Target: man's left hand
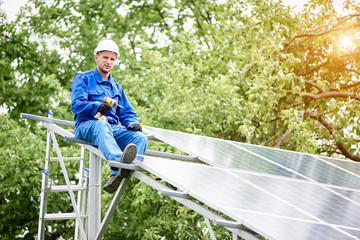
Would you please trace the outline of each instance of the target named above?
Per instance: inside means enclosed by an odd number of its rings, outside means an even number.
[[[138,123],[130,125],[127,129],[129,130],[136,131],[141,131],[142,133],[142,126],[139,124]]]

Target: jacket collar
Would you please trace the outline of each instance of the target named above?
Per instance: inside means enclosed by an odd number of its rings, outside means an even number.
[[[94,71],[95,75],[95,78],[97,82],[101,84],[102,83],[106,82],[110,83],[114,88],[116,82],[115,81],[112,77],[111,72],[109,76],[109,80],[107,80],[107,81],[103,79],[103,78],[96,67]]]

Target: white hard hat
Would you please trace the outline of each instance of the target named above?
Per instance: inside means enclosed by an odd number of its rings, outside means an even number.
[[[117,59],[119,56],[119,49],[117,44],[112,40],[104,40],[100,42],[99,43],[94,51],[94,55],[96,55],[101,52],[104,51],[108,51],[113,52],[117,54]]]

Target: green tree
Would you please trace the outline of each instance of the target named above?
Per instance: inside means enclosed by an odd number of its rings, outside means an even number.
[[[18,119],[21,112],[30,112],[34,114],[44,115],[50,109],[56,106],[49,100],[62,93],[62,89],[59,84],[60,80],[56,78],[64,75],[57,74],[61,71],[57,67],[60,60],[60,55],[55,51],[48,50],[46,45],[38,41],[31,40],[32,35],[30,30],[22,28],[21,24],[15,21],[10,23],[6,21],[3,13],[0,16],[1,21],[0,25],[1,33],[0,48],[1,46],[1,62],[0,87],[1,91],[0,100],[0,105],[7,108],[12,119]]]
[[[280,108],[291,108],[292,113],[284,114],[285,118],[289,119],[289,130],[284,135],[292,135],[284,138],[284,145],[287,147],[300,142],[296,141],[304,132],[317,145],[315,152],[319,154],[324,153],[329,156],[343,156],[356,161],[360,161],[358,146],[359,134],[359,129],[357,125],[359,113],[359,71],[360,65],[358,58],[360,51],[360,40],[359,36],[360,28],[360,14],[356,13],[340,17],[337,17],[331,5],[323,5],[309,4],[309,11],[315,8],[321,9],[321,14],[314,16],[308,16],[304,18],[310,23],[306,29],[299,29],[293,36],[282,43],[284,54],[292,54],[298,59],[298,63],[292,66],[292,71],[294,79],[291,86],[287,86],[287,95]],[[360,5],[351,4],[359,12]],[[348,6],[352,6],[349,1]],[[300,125],[301,129],[296,129]]]
[[[35,235],[37,231],[37,224],[33,222],[38,218],[39,200],[39,189],[41,189],[41,175],[37,174],[42,170],[42,163],[41,159],[44,159],[44,150],[45,142],[34,135],[26,128],[20,127],[18,123],[10,118],[8,114],[0,114],[0,157],[1,161],[0,168],[0,183],[1,187],[0,194],[0,212],[1,216],[0,223],[0,239],[32,239]],[[44,129],[36,128],[39,133],[45,134]]]
[[[266,0],[226,1],[207,0],[193,1],[183,0],[129,1],[101,0],[85,1],[63,0],[48,2],[37,0],[30,0],[15,22],[9,22],[0,14],[1,39],[0,106],[5,106],[9,111],[5,118],[18,119],[21,112],[43,115],[51,108],[55,113],[55,117],[72,120],[69,97],[71,82],[77,72],[95,68],[93,50],[100,39],[111,38],[120,44],[120,62],[112,73],[115,78],[124,88],[136,108],[142,124],[152,126],[298,151],[336,156],[342,155],[358,161],[357,143],[359,139],[357,123],[358,119],[357,92],[359,73],[359,14],[337,17],[330,0],[311,0],[302,12],[294,14],[279,1]],[[201,234],[193,229],[196,224],[204,225],[200,216],[159,195],[142,183],[133,180],[126,193],[126,202],[118,208],[106,235],[113,239],[128,234],[133,238],[163,236],[167,238],[186,238],[185,233],[200,238]],[[21,128],[27,134],[43,141],[45,133],[39,130],[35,123],[29,122],[33,135]],[[72,236],[66,230],[54,225],[50,234],[52,238]],[[15,127],[25,126],[24,122],[6,125],[10,134],[6,136],[10,141],[16,141]],[[37,208],[28,220],[29,236],[35,232]],[[28,149],[31,166],[39,161],[35,148]],[[359,4],[349,0],[345,6],[359,12]],[[19,227],[17,232],[11,231],[8,236],[13,238],[25,232],[24,228]],[[172,148],[152,144],[151,149],[159,149],[171,152]],[[216,234],[222,238],[230,238],[221,228]],[[15,211],[21,212],[20,204],[10,204]],[[75,151],[71,145],[63,144],[70,154]],[[352,41],[347,49],[343,44],[346,38]],[[117,227],[125,221],[128,231]],[[40,177],[42,169],[36,166],[36,174]],[[104,196],[104,204],[109,203],[109,196]],[[8,226],[12,220],[7,219],[3,226]],[[184,219],[182,224],[177,224],[180,218]],[[104,182],[108,172],[104,170]],[[7,148],[0,148],[5,153]]]

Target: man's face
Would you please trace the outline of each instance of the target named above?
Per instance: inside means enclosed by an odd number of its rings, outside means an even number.
[[[107,51],[104,51],[99,54],[95,55],[95,61],[97,62],[98,70],[106,74],[109,73],[112,69],[116,61],[116,53]]]

